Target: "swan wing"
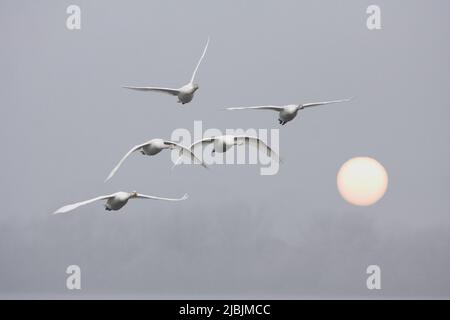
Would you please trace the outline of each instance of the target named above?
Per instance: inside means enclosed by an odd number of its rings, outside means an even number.
[[[180,93],[179,89],[170,88],[158,87],[143,87],[127,86],[123,86],[123,88],[125,88],[140,91],[153,91],[160,92],[176,96]]]
[[[300,105],[300,109],[317,106],[330,104],[343,102],[347,102],[353,99],[351,98],[347,98],[349,99],[332,100],[330,101],[318,102],[308,103]]]
[[[283,107],[279,106],[253,106],[249,107],[234,107],[226,108],[226,110],[245,110],[249,109],[258,110],[268,110],[279,111],[283,110]]]
[[[137,198],[146,199],[158,200],[173,201],[180,201],[185,200],[188,198],[188,194],[184,194],[183,197],[179,198],[168,198],[153,196],[141,194],[138,193],[137,196]]]
[[[205,145],[207,145],[215,141],[216,137],[208,137],[210,138],[205,138],[197,141],[192,144],[191,145],[189,148],[191,151],[194,151],[197,146],[201,145],[203,147]]]
[[[274,151],[264,142],[260,139],[256,137],[248,136],[237,136],[234,138],[237,143],[245,143],[252,146],[257,148],[259,150],[264,150],[268,156],[277,161],[277,162],[281,162],[281,159],[278,154]]]
[[[112,178],[124,161],[129,157],[131,153],[138,150],[148,144],[149,143],[145,143],[143,144],[137,145],[133,147],[133,148],[129,150],[112,170],[108,176],[105,180],[105,182]]]
[[[198,69],[206,53],[209,43],[209,36],[206,45],[200,58],[193,73],[191,78],[190,83],[193,83]]]
[[[164,144],[169,146],[172,149],[178,149],[179,151],[179,158],[175,164],[176,166],[179,162],[179,159],[183,156],[190,156],[192,162],[196,164],[200,164],[205,168],[207,168],[206,164],[201,160],[197,158],[193,152],[189,149],[181,145],[171,141],[164,141]]]
[[[203,146],[208,144],[214,142],[215,138],[216,137],[209,137],[211,138],[207,138],[197,141],[190,145],[189,150],[192,152],[194,152],[195,148],[200,145],[201,145],[203,149]],[[182,157],[180,156],[177,160],[176,162],[172,168],[178,165]]]
[[[89,200],[67,205],[60,208],[53,213],[55,214],[66,213],[75,209],[81,206],[86,205],[93,202],[100,200],[108,199],[115,196],[114,195],[115,194],[110,195],[100,196]]]

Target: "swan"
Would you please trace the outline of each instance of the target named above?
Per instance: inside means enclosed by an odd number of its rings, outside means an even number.
[[[220,153],[224,153],[232,147],[236,145],[248,144],[257,148],[262,148],[266,151],[267,155],[278,162],[281,162],[281,159],[277,153],[272,150],[269,146],[260,139],[256,137],[244,135],[224,135],[220,136],[216,136],[200,140],[193,143],[189,148],[193,152],[197,146],[204,146],[213,143],[214,145],[212,152],[213,155],[216,152]],[[177,165],[181,159],[179,156],[175,165]]]
[[[271,110],[279,112],[279,124],[284,125],[288,122],[294,119],[297,115],[298,111],[307,108],[317,106],[330,104],[350,101],[352,98],[336,100],[329,101],[308,103],[304,104],[297,105],[293,104],[284,106],[264,106],[242,107],[236,107],[226,108],[226,110],[243,110],[247,109],[262,110]]]
[[[202,161],[197,158],[191,150],[181,145],[174,142],[161,139],[157,138],[148,141],[142,144],[137,145],[130,149],[125,155],[112,170],[106,179],[105,182],[112,178],[116,172],[125,160],[134,152],[140,150],[141,154],[151,156],[155,155],[159,153],[165,149],[179,149],[180,157],[184,155],[190,155],[191,159],[194,163],[201,164],[203,167],[208,168]]]
[[[178,97],[178,103],[182,103],[183,105],[190,102],[193,98],[195,92],[199,89],[199,85],[194,83],[194,79],[196,75],[198,69],[206,53],[208,47],[209,41],[209,36],[206,45],[193,73],[189,83],[177,89],[176,88],[154,87],[143,87],[127,86],[123,86],[124,88],[141,91],[153,91],[160,92],[172,95]]]
[[[55,211],[54,214],[66,213],[75,209],[81,206],[86,205],[93,202],[101,200],[107,200],[105,204],[105,210],[109,211],[113,210],[115,211],[120,209],[127,204],[128,200],[136,198],[145,199],[161,200],[172,201],[179,201],[184,200],[188,198],[187,194],[180,198],[165,198],[140,194],[135,191],[131,192],[125,192],[121,191],[109,195],[101,196],[88,200],[64,206]]]

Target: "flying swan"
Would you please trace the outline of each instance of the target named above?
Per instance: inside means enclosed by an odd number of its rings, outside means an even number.
[[[203,151],[203,147],[212,143],[214,146],[212,152],[213,155],[216,152],[223,153],[230,149],[232,146],[246,144],[258,148],[258,150],[264,150],[268,156],[275,160],[275,161],[280,162],[281,160],[278,154],[272,150],[269,146],[260,139],[256,137],[243,135],[225,135],[221,136],[217,136],[203,139],[195,142],[191,145],[189,149],[193,152],[197,146],[201,146]],[[181,159],[179,156],[175,165],[177,165]]]
[[[122,164],[132,153],[136,151],[140,151],[144,155],[152,156],[157,154],[166,149],[178,149],[180,156],[186,155],[190,156],[194,163],[199,164],[206,168],[208,167],[201,161],[197,158],[191,150],[181,145],[174,142],[161,139],[152,139],[143,144],[137,145],[130,149],[125,155],[112,170],[106,179],[105,182],[112,178],[116,172]]]
[[[54,214],[66,213],[75,209],[81,206],[85,205],[101,200],[107,200],[105,204],[105,210],[109,211],[114,210],[118,210],[127,204],[128,200],[136,198],[143,199],[163,200],[170,201],[179,201],[187,199],[189,195],[185,194],[183,197],[174,199],[170,198],[165,198],[140,194],[135,191],[131,192],[125,192],[121,191],[112,194],[98,197],[88,200],[64,206],[55,211]]]
[[[196,75],[198,69],[206,53],[208,47],[209,41],[209,36],[206,45],[200,59],[197,64],[189,83],[177,89],[176,88],[154,87],[144,87],[124,86],[124,88],[136,90],[141,91],[153,91],[160,92],[172,95],[178,97],[178,102],[183,104],[183,105],[189,102],[193,99],[195,91],[199,89],[198,84],[194,84],[194,79]]]
[[[243,107],[239,107],[225,108],[228,110],[243,110],[247,109],[262,110],[271,110],[279,112],[279,124],[284,125],[288,122],[294,119],[297,115],[298,111],[306,108],[330,104],[350,101],[352,98],[347,99],[320,102],[316,102],[297,105],[291,104],[293,105],[279,106],[263,106]]]

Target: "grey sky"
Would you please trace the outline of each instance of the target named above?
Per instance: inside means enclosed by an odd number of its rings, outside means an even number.
[[[0,1],[0,78],[2,155],[0,159],[2,206],[0,217],[0,297],[53,297],[222,298],[343,298],[450,297],[450,183],[449,116],[450,47],[448,39],[450,3],[446,1],[345,1],[212,1],[4,1]],[[285,160],[276,176],[259,176],[259,166],[215,166],[208,171],[198,167],[182,166],[172,171],[169,152],[152,157],[132,156],[109,183],[102,183],[109,171],[131,146],[155,137],[169,138],[175,128],[193,129],[194,120],[203,120],[203,128],[279,128],[275,113],[254,111],[228,112],[221,110],[226,106],[299,103],[344,98],[355,95],[354,102],[304,110],[297,119],[280,128],[280,154]],[[390,182],[386,196],[372,207],[360,208],[349,205],[338,195],[335,178],[340,165],[353,156],[372,156],[381,162],[388,171]],[[115,214],[106,214],[99,202],[62,217],[49,214],[64,204],[121,190],[178,198],[187,191],[191,198],[181,203],[134,201]],[[191,103],[181,107],[172,96],[123,90],[121,84],[179,86],[188,82],[208,35],[212,40],[196,78],[201,87]],[[70,293],[65,287],[65,268],[72,263],[82,268],[82,291]],[[376,2],[382,10],[382,31],[369,31],[366,27],[366,7]],[[70,3],[81,6],[82,30],[70,32],[65,25],[67,7]],[[382,268],[382,291],[367,290],[365,269],[371,263]]]

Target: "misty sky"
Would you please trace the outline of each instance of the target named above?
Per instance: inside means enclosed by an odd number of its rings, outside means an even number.
[[[41,1],[0,1],[0,94],[2,113],[0,120],[2,143],[0,190],[2,197],[0,220],[0,298],[338,298],[450,298],[450,125],[450,88],[449,1],[439,1],[332,1]],[[203,120],[203,129],[254,128],[280,129],[280,153],[284,160],[277,175],[261,177],[258,165],[222,165],[205,170],[199,166],[181,166],[172,171],[169,151],[150,158],[133,154],[110,182],[103,182],[110,170],[129,148],[152,138],[168,139],[176,128],[193,129],[195,120]],[[389,175],[389,188],[384,198],[371,207],[355,207],[343,201],[336,188],[336,172],[345,161],[354,156],[372,156],[383,164]],[[169,197],[190,196],[185,202],[132,201],[115,214],[107,214],[100,202],[86,206],[68,215],[54,216],[50,213],[62,205],[122,190]],[[124,90],[121,85],[158,85],[177,88],[188,81],[209,35],[212,41],[196,77],[200,87],[192,102],[181,107],[173,96]],[[339,99],[354,96],[353,102],[303,110],[294,121],[279,127],[275,112],[223,111],[225,106],[277,105]],[[82,271],[82,291],[66,290],[66,266],[78,264]],[[366,26],[366,6],[375,3],[381,7],[382,30],[369,31]],[[382,269],[382,291],[366,289],[366,268],[373,263]],[[81,7],[81,30],[70,31],[66,27],[66,8],[73,3]]]

